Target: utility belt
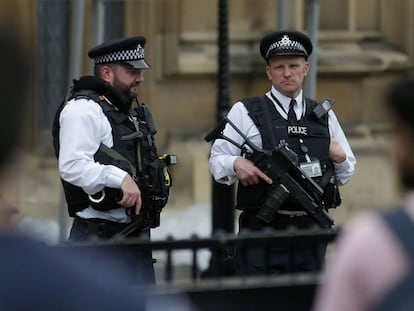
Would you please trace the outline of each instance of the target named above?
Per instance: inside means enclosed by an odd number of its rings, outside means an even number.
[[[316,225],[315,221],[303,211],[288,211],[280,210],[275,216],[273,220],[269,223],[266,222],[257,217],[258,209],[252,209],[243,211],[240,215],[239,222],[240,230],[246,229],[253,230],[261,230],[264,228],[270,228],[276,230],[285,230],[293,226],[300,229],[305,229],[310,228]]]
[[[308,215],[299,204],[289,198],[284,202],[283,202],[277,210],[276,212],[276,216],[277,214],[289,216],[304,216]],[[236,209],[249,214],[258,214],[264,208],[264,204],[260,205],[255,204],[255,205],[240,206],[238,205],[237,204]]]
[[[299,211],[285,210],[279,210],[277,213],[277,214],[282,215],[293,217],[296,217],[307,216],[307,213],[303,211]]]
[[[82,230],[87,232],[88,236],[95,236],[101,239],[108,239],[113,237],[117,234],[121,232],[131,224],[129,223],[119,223],[104,219],[100,219],[96,218],[86,219],[78,217],[74,217],[73,226],[77,230]],[[146,236],[145,231],[149,233],[149,230],[137,230],[128,235],[128,237],[137,237]]]

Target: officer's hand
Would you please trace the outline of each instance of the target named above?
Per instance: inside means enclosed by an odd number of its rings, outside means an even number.
[[[346,154],[343,149],[341,145],[339,143],[335,138],[331,137],[331,139],[329,149],[329,158],[334,162],[339,164],[346,160]]]
[[[236,173],[240,182],[245,186],[258,184],[260,179],[261,179],[267,183],[272,185],[272,180],[256,166],[249,160],[242,157],[238,157],[234,162],[233,166]]]
[[[141,198],[141,194],[140,190],[138,186],[135,182],[130,175],[127,174],[124,178],[121,185],[121,189],[123,194],[122,199],[118,202],[117,203],[123,206],[127,207],[131,207],[135,206],[135,214],[138,215],[141,209],[141,205],[142,203]]]

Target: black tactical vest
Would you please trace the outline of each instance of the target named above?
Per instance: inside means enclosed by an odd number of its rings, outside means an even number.
[[[314,108],[318,103],[310,99],[306,98],[306,111],[304,116],[296,123],[292,125],[280,115],[273,103],[266,95],[263,99],[267,111],[263,111],[260,97],[254,97],[243,99],[242,101],[254,123],[259,130],[262,139],[263,149],[270,150],[279,144],[287,144],[298,156],[298,162],[305,162],[306,160],[303,146],[307,147],[307,153],[312,160],[319,160],[321,165],[322,172],[323,176],[312,178],[324,189],[326,188],[333,175],[336,180],[333,162],[329,158],[329,151],[330,137],[328,125],[328,116],[327,114],[318,119],[311,115]],[[241,210],[252,209],[258,209],[263,205],[269,185],[261,181],[257,185],[245,187],[240,182],[238,185],[236,208]],[[287,210],[303,210],[289,199],[287,199],[280,209]],[[267,128],[265,118],[269,116],[273,134]],[[301,139],[304,143],[299,143]]]
[[[137,148],[137,140],[133,138],[137,131],[134,124],[122,105],[117,105],[117,101],[121,101],[121,99],[112,93],[112,97],[108,91],[114,91],[109,85],[103,85],[103,81],[92,77],[85,78],[93,81],[92,85],[94,89],[83,89],[82,85],[88,85],[91,83],[82,83],[82,78],[78,81],[70,95],[61,105],[56,113],[52,130],[53,142],[57,158],[59,154],[59,116],[65,105],[68,101],[74,98],[86,98],[91,99],[100,105],[112,128],[113,143],[113,147],[111,148],[128,160],[116,159],[100,149],[96,153],[94,156],[95,161],[103,164],[116,166],[126,171],[132,176],[135,172],[131,171],[130,163],[134,166],[138,165]],[[132,111],[131,115],[138,121],[139,129],[142,134],[143,157],[141,165],[150,165],[153,161],[157,161],[158,157],[153,135],[156,133],[155,129],[150,129],[146,120],[145,106],[140,106]],[[91,204],[87,194],[80,188],[61,179],[63,186],[70,216],[74,217],[77,212],[86,208]],[[119,189],[104,188],[107,195],[112,201],[107,200],[101,204],[94,204],[93,207],[99,210],[105,210],[119,208],[120,206],[115,203],[119,200]],[[112,105],[108,103],[102,95],[110,96]],[[99,85],[95,88],[95,82]]]

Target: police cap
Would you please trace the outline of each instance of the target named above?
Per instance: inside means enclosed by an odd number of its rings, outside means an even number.
[[[123,63],[128,64],[137,69],[145,69],[150,68],[150,65],[145,61],[144,56],[144,48],[146,41],[145,37],[141,36],[136,36],[132,37],[124,38],[112,40],[101,44],[89,50],[88,55],[92,60],[93,58],[95,64],[114,63]]]
[[[301,32],[293,30],[283,30],[281,31],[273,32],[263,37],[260,43],[260,52],[262,56],[267,63],[270,57],[284,55],[303,56],[306,60],[312,52],[313,49],[311,40],[307,35]]]

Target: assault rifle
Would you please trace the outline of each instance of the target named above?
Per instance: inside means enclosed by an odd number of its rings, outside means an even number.
[[[276,147],[272,150],[263,150],[250,141],[231,120],[226,117],[204,138],[208,142],[217,139],[224,139],[242,150],[243,154],[272,179],[273,184],[270,188],[269,192],[263,207],[259,211],[257,217],[268,223],[272,221],[276,214],[280,206],[288,197],[298,203],[308,215],[314,219],[322,228],[329,228],[334,225],[334,221],[327,212],[323,198],[324,190],[298,166],[296,165],[297,155],[285,145]],[[244,143],[240,144],[223,134],[224,129],[227,123],[244,139]]]

